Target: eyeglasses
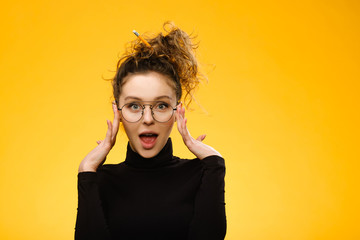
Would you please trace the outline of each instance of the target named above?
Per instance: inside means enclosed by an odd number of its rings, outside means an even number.
[[[123,117],[126,121],[133,123],[138,122],[142,117],[144,113],[145,105],[149,105],[153,119],[158,122],[165,123],[163,122],[168,122],[172,117],[174,113],[174,110],[177,110],[177,107],[173,108],[170,104],[162,101],[155,101],[154,104],[143,104],[139,102],[134,102],[128,103],[124,105],[120,108],[117,109],[120,110]]]

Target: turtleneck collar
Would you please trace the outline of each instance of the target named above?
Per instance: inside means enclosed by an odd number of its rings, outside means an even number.
[[[171,164],[173,161],[173,155],[172,142],[170,137],[169,137],[167,142],[161,151],[155,156],[151,158],[145,158],[136,152],[133,151],[131,147],[129,141],[127,147],[127,152],[126,156],[125,163],[126,164],[132,167],[139,168],[156,168],[165,166]]]

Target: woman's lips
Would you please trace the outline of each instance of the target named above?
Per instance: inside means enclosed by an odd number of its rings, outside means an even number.
[[[156,142],[158,135],[156,134],[141,134],[139,135],[140,141],[144,149],[149,149],[153,148]]]

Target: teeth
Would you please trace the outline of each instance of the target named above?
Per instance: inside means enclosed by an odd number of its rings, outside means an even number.
[[[141,135],[148,136],[154,136],[156,134],[143,134]]]

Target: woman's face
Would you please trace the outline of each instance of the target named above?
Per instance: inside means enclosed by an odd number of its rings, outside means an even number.
[[[176,108],[176,98],[175,89],[170,84],[170,79],[164,75],[154,72],[148,72],[146,73],[139,73],[128,75],[124,80],[121,93],[119,97],[119,107],[122,108],[124,104],[139,102],[142,104],[152,104],[156,101],[161,101],[170,104],[170,108]],[[132,150],[136,152],[145,158],[150,158],[156,156],[162,149],[165,145],[170,135],[175,119],[175,110],[169,121],[165,122],[158,122],[153,119],[149,105],[145,105],[144,113],[141,119],[137,122],[129,122],[125,120],[121,114],[120,114],[123,125],[131,146]]]

